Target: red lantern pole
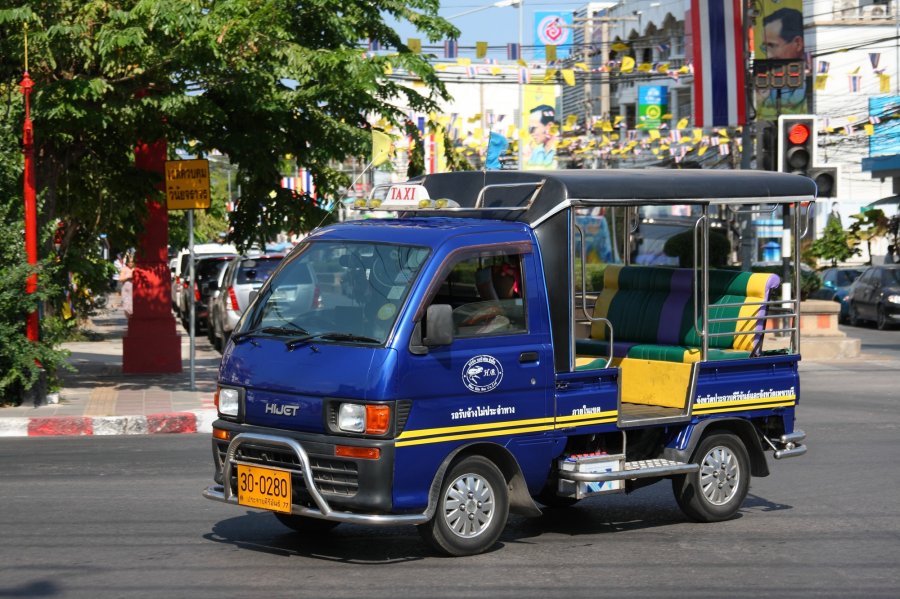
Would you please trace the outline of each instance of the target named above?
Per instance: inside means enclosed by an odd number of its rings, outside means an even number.
[[[30,95],[34,85],[27,70],[27,44],[26,47],[26,69],[20,85],[25,98],[25,117],[23,134],[24,164],[25,243],[27,260],[30,265],[37,265],[37,226],[36,193],[34,166],[34,152],[33,127],[30,117]],[[26,324],[27,336],[32,341],[37,341],[39,336],[39,329],[38,314],[36,310],[28,314]],[[26,294],[34,294],[37,289],[37,273],[28,276],[26,284]]]

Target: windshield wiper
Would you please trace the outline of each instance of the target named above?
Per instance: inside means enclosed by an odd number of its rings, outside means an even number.
[[[349,341],[367,343],[381,343],[380,340],[365,336],[350,333],[334,332],[324,332],[326,333],[309,334],[291,339],[285,342],[288,349],[293,350],[296,346],[314,339],[319,339],[335,341]]]
[[[249,330],[238,333],[232,335],[232,340],[236,343],[240,341],[241,339],[249,336],[262,334],[273,335],[296,335],[297,333],[308,334],[306,330],[301,327],[295,326],[290,327],[276,326],[269,326]]]

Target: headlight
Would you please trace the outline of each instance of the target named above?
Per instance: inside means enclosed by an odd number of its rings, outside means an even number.
[[[888,302],[900,304],[900,295],[890,295],[886,298]]]
[[[343,403],[339,406],[337,423],[339,429],[346,432],[363,433],[373,435],[382,435],[388,432],[390,425],[390,405],[368,404],[364,405],[348,403]]]
[[[218,388],[216,394],[216,403],[218,412],[222,415],[237,417],[239,413],[240,397],[240,393],[238,389],[228,388]]]

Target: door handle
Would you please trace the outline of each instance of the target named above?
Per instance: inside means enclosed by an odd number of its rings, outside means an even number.
[[[539,358],[538,352],[534,351],[529,351],[525,352],[522,352],[519,357],[519,363],[526,363],[537,362]]]

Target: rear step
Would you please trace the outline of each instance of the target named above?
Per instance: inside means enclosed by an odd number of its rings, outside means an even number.
[[[620,492],[624,490],[624,481],[645,478],[656,478],[699,471],[699,464],[679,462],[661,458],[626,462],[624,454],[611,455],[600,453],[583,455],[571,456],[560,459],[558,465],[558,495],[580,499],[594,495]]]
[[[658,458],[659,459],[642,460],[630,462],[624,462],[622,469],[618,471],[600,472],[580,472],[576,471],[560,473],[561,479],[582,482],[603,482],[608,481],[658,477],[694,472],[699,470],[699,465],[694,463],[687,463]]]

